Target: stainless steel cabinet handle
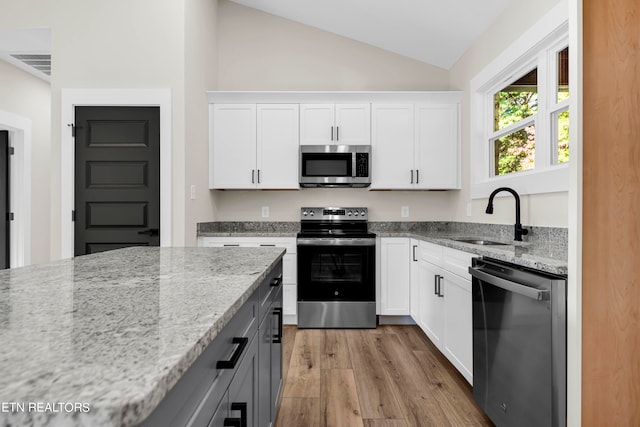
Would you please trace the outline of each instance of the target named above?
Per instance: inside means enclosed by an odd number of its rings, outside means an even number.
[[[251,181],[253,185],[255,182],[255,171],[253,168],[252,170],[251,177],[252,175]]]
[[[331,127],[331,141],[333,141],[333,131],[334,127],[332,125]]]
[[[541,290],[497,277],[482,271],[476,267],[469,267],[468,272],[474,277],[482,281],[501,288],[524,296],[532,299],[541,301],[549,299],[549,291],[545,290]]]
[[[258,169],[257,172],[257,182],[259,185],[260,181],[260,169]]]
[[[413,172],[415,171],[411,170],[411,179],[410,183],[413,184],[414,177],[413,176]]]
[[[339,126],[336,126],[336,141],[339,141]]]
[[[419,170],[416,170],[416,184],[420,183],[419,182]]]

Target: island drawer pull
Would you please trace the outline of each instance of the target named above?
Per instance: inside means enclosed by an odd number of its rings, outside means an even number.
[[[272,342],[275,343],[282,343],[283,327],[283,309],[279,307],[274,309],[273,314],[274,312],[274,315],[278,316],[278,332],[273,338]]]
[[[271,281],[270,285],[271,287],[275,287],[280,286],[281,283],[282,285],[282,274],[280,274],[280,275],[276,277]]]
[[[223,422],[223,427],[247,427],[247,403],[235,403],[235,402],[231,404],[231,411],[240,411],[240,418],[225,418]]]
[[[248,337],[235,337],[231,340],[233,344],[239,344],[239,345],[231,356],[230,360],[226,361],[219,361],[215,364],[217,369],[234,369],[242,354],[249,341]]]

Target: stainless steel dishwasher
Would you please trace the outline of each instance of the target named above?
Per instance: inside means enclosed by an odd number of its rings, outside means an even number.
[[[543,426],[566,427],[566,277],[546,273],[488,258],[473,258],[469,272],[472,276],[473,320],[473,397],[497,426],[539,427]]]

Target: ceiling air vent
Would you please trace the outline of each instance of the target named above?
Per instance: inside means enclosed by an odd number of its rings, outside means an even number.
[[[19,61],[36,70],[49,76],[51,75],[51,54],[13,54],[10,56]]]

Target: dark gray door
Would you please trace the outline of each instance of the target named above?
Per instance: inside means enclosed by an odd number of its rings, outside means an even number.
[[[9,252],[10,246],[10,230],[9,226],[10,222],[9,197],[9,144],[8,131],[0,131],[0,269],[4,269],[9,268],[10,264]]]
[[[130,246],[159,246],[160,238],[160,130],[159,107],[75,107],[75,238],[75,256]]]

